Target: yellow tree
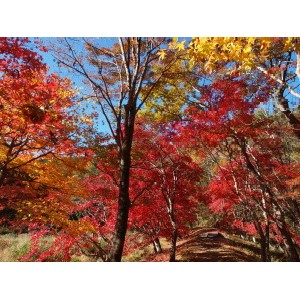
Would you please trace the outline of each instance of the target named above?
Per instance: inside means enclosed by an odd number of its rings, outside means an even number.
[[[212,37],[202,38],[196,37],[191,39],[190,43],[186,49],[191,65],[195,64],[200,66],[209,73],[216,71],[222,74],[228,74],[236,72],[258,76],[261,74],[272,80],[274,84],[273,94],[269,96],[272,97],[276,106],[288,120],[298,138],[300,138],[300,120],[290,103],[293,96],[299,102],[300,94],[298,89],[300,77],[300,38],[257,38],[253,37],[245,38],[241,37],[237,38],[231,37]],[[178,41],[173,47],[178,47]]]

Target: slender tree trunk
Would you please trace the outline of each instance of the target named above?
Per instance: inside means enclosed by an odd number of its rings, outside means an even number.
[[[260,237],[260,258],[261,262],[266,262],[268,261],[267,256],[266,250],[267,246],[266,240],[264,235],[263,235],[261,236]]]
[[[260,259],[262,262],[266,262],[270,261],[269,246],[269,224],[266,224],[266,226],[265,233],[263,230],[259,223],[260,222],[255,222],[255,226],[257,230],[260,237]]]
[[[161,244],[160,243],[159,238],[155,238],[152,243],[153,243],[154,252],[157,254],[162,252]]]
[[[0,186],[1,186],[3,185],[6,178],[7,172],[6,167],[5,167],[1,170],[0,171]]]
[[[259,238],[261,238],[260,243],[260,252],[261,260],[262,262],[266,262],[268,261],[267,256],[266,250],[267,246],[266,240],[264,235],[263,235]]]
[[[284,218],[280,210],[276,207],[275,210],[277,217],[275,220],[277,226],[283,238],[283,242],[288,260],[292,262],[299,262],[300,260],[299,255],[297,251],[297,249],[285,222]]]
[[[268,184],[264,179],[260,173],[252,163],[248,155],[246,148],[246,142],[240,140],[235,135],[235,138],[238,143],[240,147],[247,164],[247,167],[253,174],[258,180],[262,190],[264,194],[269,196],[270,202],[272,204],[275,215],[275,221],[278,228],[283,238],[284,245],[287,255],[288,260],[293,262],[300,261],[300,258],[293,240],[289,231],[286,225],[284,215],[278,203],[274,194]]]
[[[265,237],[262,229],[258,221],[257,221],[255,222],[254,223],[255,227],[260,237],[260,259],[262,262],[266,262],[265,247]]]
[[[270,250],[270,227],[269,222],[266,223],[265,234],[265,251],[266,261],[270,262],[271,261]]]
[[[176,246],[178,234],[178,228],[176,220],[173,212],[171,212],[170,215],[171,222],[172,228],[171,244],[170,253],[169,261],[171,262],[175,262],[176,252]]]
[[[264,253],[265,261],[271,261],[270,250],[270,224],[267,211],[267,203],[265,198],[263,194],[262,196],[263,213],[265,224],[265,231],[263,235],[264,237],[264,246],[263,244],[264,249]]]

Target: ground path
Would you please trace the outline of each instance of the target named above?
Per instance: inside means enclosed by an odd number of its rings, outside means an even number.
[[[229,235],[214,228],[197,228],[199,229],[192,230],[190,234],[178,241],[177,248],[176,261],[193,262],[250,262],[259,261],[259,249],[258,245],[244,240],[235,236]],[[167,250],[158,255],[154,255],[147,259],[149,261],[168,261],[168,252]]]

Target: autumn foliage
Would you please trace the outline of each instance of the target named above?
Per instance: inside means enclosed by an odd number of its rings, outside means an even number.
[[[81,46],[75,47],[67,38],[63,41],[57,58],[62,65],[83,77],[88,89],[80,94],[69,79],[50,72],[49,68],[42,60],[42,54],[47,50],[40,41],[35,43],[26,38],[0,38],[0,225],[16,233],[27,232],[31,235],[31,248],[20,260],[28,261],[70,261],[83,255],[93,261],[119,261],[122,255],[129,257],[139,249],[150,249],[155,254],[168,250],[169,261],[176,261],[177,242],[206,218],[201,209],[204,205],[215,221],[210,225],[231,234],[254,240],[259,248],[261,261],[273,261],[272,251],[279,251],[284,261],[299,261],[300,237],[300,204],[299,109],[295,103],[299,102],[300,50],[298,38],[195,38],[189,39],[121,38],[109,47],[103,47],[92,40],[83,40]],[[88,103],[88,111],[92,111],[90,119],[81,113],[79,106]],[[80,56],[74,53],[81,48],[85,51]],[[160,244],[165,240],[169,245],[167,249]]]

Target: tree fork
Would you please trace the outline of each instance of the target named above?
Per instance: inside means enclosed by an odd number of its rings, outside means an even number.
[[[289,107],[289,105],[288,101],[283,95],[284,91],[284,87],[282,87],[278,92],[277,94],[278,98],[278,102],[277,107],[285,117],[291,126],[292,126],[294,134],[300,139],[300,121],[292,112]]]

